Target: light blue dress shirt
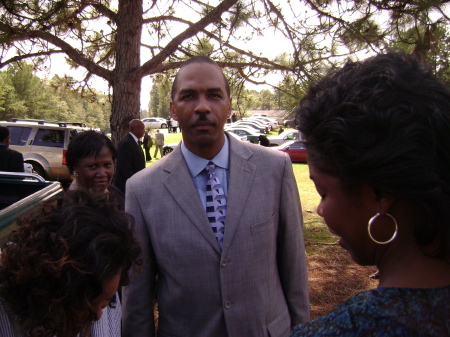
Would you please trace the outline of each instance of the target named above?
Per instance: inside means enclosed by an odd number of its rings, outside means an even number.
[[[206,187],[208,179],[208,175],[205,169],[210,160],[202,158],[194,154],[186,148],[186,147],[183,141],[181,144],[181,150],[189,170],[195,186],[203,206],[206,212]],[[221,183],[226,199],[228,195],[227,190],[229,175],[229,142],[227,136],[225,136],[225,140],[222,148],[218,154],[211,160],[216,166],[214,171]]]

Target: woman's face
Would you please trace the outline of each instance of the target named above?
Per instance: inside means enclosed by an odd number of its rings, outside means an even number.
[[[93,299],[90,305],[92,311],[95,315],[97,320],[101,318],[103,312],[102,310],[115,298],[115,294],[118,290],[120,282],[121,276],[121,272],[120,272],[114,276],[110,279],[104,281],[102,287],[102,292],[100,295]]]
[[[109,185],[114,174],[114,164],[111,151],[105,145],[97,156],[93,155],[80,160],[75,167],[75,171],[77,175],[76,179],[79,186],[84,189],[90,189],[100,193],[102,193],[106,190],[108,185]]]
[[[339,245],[350,253],[354,261],[361,265],[371,265],[375,263],[374,258],[374,245],[367,233],[367,227],[369,219],[376,214],[378,210],[378,205],[375,194],[372,189],[367,186],[362,186],[354,193],[350,194],[342,189],[340,182],[337,178],[320,172],[315,169],[313,164],[309,163],[310,178],[313,180],[317,191],[322,198],[317,208],[317,213],[323,218],[331,233],[335,234],[340,237]]]

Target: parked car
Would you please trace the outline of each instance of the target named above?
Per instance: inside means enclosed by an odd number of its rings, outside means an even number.
[[[288,128],[294,128],[295,126],[295,119],[287,119],[283,121],[283,125]]]
[[[268,138],[270,142],[270,146],[277,146],[291,140],[303,140],[299,131],[295,129],[289,129],[284,131],[280,134],[276,136],[269,136]]]
[[[10,148],[23,154],[25,164],[31,164],[34,172],[49,181],[71,181],[70,173],[66,165],[65,155],[69,144],[72,139],[77,133],[92,129],[82,123],[74,122],[52,121],[33,119],[12,119],[11,122],[0,121],[0,125],[8,128],[10,132],[11,143]]]
[[[162,129],[167,128],[167,122],[164,118],[156,117],[147,117],[149,118],[144,118],[140,120],[144,123],[146,129]]]
[[[305,144],[301,141],[289,141],[279,146],[273,147],[271,147],[272,149],[284,152],[288,154],[292,162],[307,162],[307,157],[306,148]]]
[[[268,124],[271,131],[272,130],[278,127],[278,123],[277,120],[273,119],[269,117],[250,117],[250,120],[256,120],[264,122]]]
[[[58,196],[63,196],[64,192],[60,182],[52,182],[46,181],[39,175],[27,173],[7,172],[0,172],[0,246],[5,243],[9,233],[15,228],[15,222],[18,217],[23,215],[40,205],[42,201]]]
[[[259,136],[262,134],[249,127],[245,126],[226,126],[224,130],[230,133],[234,133],[238,135],[239,136],[246,136],[248,141],[255,144],[259,144]]]
[[[231,124],[230,126],[241,126],[241,125],[245,126],[249,126],[253,128],[258,132],[263,133],[268,133],[269,129],[268,127],[256,121],[245,120],[241,120]]]

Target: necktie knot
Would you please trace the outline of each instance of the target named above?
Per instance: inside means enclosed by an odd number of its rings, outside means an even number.
[[[206,169],[209,174],[210,178],[213,174],[214,175],[215,164],[211,161],[206,165]]]

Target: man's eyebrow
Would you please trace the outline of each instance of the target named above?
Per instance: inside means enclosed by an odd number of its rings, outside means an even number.
[[[206,91],[210,92],[223,92],[222,88],[218,87],[216,88],[211,88]]]
[[[181,91],[180,89],[179,95],[182,95],[188,93],[192,93],[196,91],[193,89],[182,89]]]

